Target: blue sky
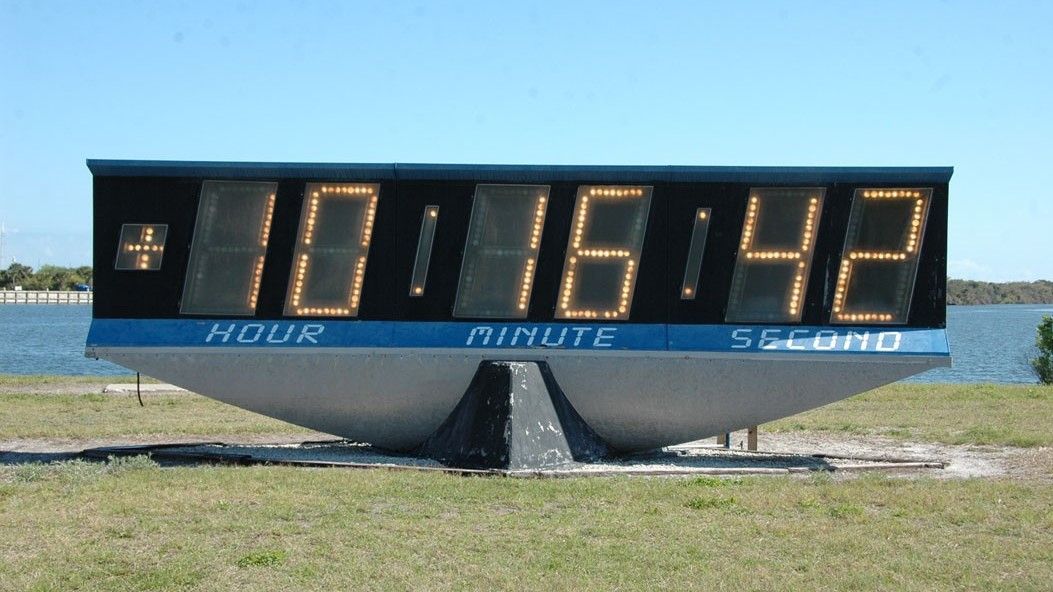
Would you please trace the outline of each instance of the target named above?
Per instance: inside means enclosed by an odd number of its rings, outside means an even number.
[[[287,161],[739,165],[953,165],[949,265],[952,277],[993,280],[1053,279],[1053,149],[1053,3],[569,2],[508,3],[366,2],[0,2],[0,219],[7,227],[1,264],[90,263],[90,179],[85,158]]]

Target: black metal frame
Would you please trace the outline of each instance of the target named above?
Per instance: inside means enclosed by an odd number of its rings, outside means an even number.
[[[828,325],[852,196],[855,188],[932,187],[933,193],[908,326],[942,328],[945,324],[947,214],[949,168],[628,167],[513,166],[493,165],[355,165],[112,161],[88,161],[94,176],[95,295],[94,316],[102,318],[198,318],[178,312],[201,184],[205,180],[241,179],[279,182],[274,218],[255,319],[284,319],[283,307],[306,182],[380,182],[380,195],[358,320],[450,321],[475,184],[483,183],[548,184],[552,189],[527,322],[553,321],[576,189],[583,184],[641,184],[655,187],[629,323],[722,324],[750,187],[825,186],[826,201],[819,229],[801,324]],[[113,262],[121,225],[145,221],[170,225],[162,270],[155,272],[115,271]],[[697,298],[681,300],[680,288],[695,213],[698,207],[711,208],[711,220]],[[409,286],[424,206],[439,205],[442,217],[436,233],[425,296],[409,297]]]

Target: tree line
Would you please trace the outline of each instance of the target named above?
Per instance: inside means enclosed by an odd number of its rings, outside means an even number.
[[[19,287],[24,290],[73,290],[76,285],[81,284],[91,285],[93,277],[92,266],[64,267],[52,265],[44,265],[34,271],[32,267],[17,263],[12,263],[8,268],[0,271],[0,289],[12,289]]]
[[[1010,304],[1053,304],[1053,281],[1041,280],[1033,282],[1019,282],[997,283],[968,280],[950,279],[947,286],[947,303],[955,305]],[[44,265],[35,271],[31,267],[13,262],[6,270],[0,270],[0,289],[12,289],[18,285],[25,290],[72,290],[76,284],[87,284],[91,286],[93,275],[91,266],[67,267]]]
[[[947,287],[947,303],[954,305],[1018,304],[1053,304],[1053,281],[1043,280],[1031,282],[1015,282],[997,283],[968,280],[949,279]]]

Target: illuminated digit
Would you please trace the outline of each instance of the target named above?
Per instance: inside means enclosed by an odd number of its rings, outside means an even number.
[[[276,183],[261,182],[205,181],[202,187],[189,260],[181,309],[183,314],[223,315],[253,315],[256,309],[275,203]]]
[[[548,204],[549,186],[535,185],[496,185],[480,184],[476,189],[454,309],[454,317],[509,318],[526,318],[537,265],[541,236]]]
[[[814,248],[818,221],[821,215],[825,192],[824,188],[762,188],[751,190],[732,281],[726,320],[730,322],[800,322]]]
[[[347,183],[307,183],[284,314],[302,316],[335,316],[354,317],[358,314],[380,188],[379,184]]]
[[[854,194],[844,249],[839,266],[831,319],[833,323],[900,324],[907,322],[932,189],[912,189],[857,189]]]
[[[638,272],[641,251],[646,231],[652,186],[581,186],[578,190],[562,278],[556,317],[563,319],[598,319],[623,320],[628,318]]]

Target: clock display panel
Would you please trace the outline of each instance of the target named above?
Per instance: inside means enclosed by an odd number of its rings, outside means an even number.
[[[500,340],[502,321],[575,327],[626,324],[619,335],[656,325],[899,325],[943,327],[947,190],[942,171],[907,174],[896,184],[896,169],[881,169],[869,180],[870,168],[796,173],[791,169],[728,169],[719,182],[703,181],[711,172],[623,167],[409,167],[400,175],[373,165],[346,170],[319,164],[295,168],[217,165],[225,174],[198,178],[189,169],[206,165],[181,165],[173,173],[96,177],[96,236],[111,237],[96,246],[95,266],[102,289],[96,295],[95,313],[102,318],[246,317],[309,323],[327,319],[474,323]],[[541,341],[549,325],[537,325]]]

